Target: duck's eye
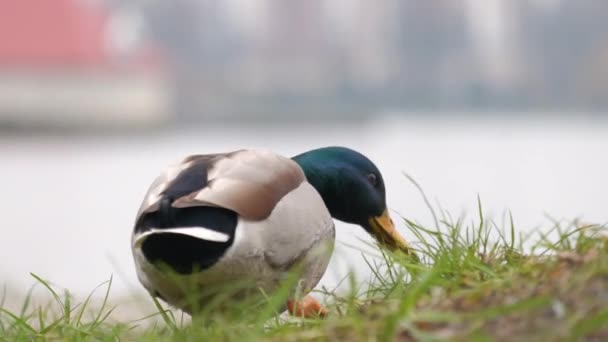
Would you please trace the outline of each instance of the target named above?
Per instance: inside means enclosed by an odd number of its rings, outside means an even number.
[[[375,173],[371,173],[367,175],[368,180],[374,187],[378,186],[378,178]]]

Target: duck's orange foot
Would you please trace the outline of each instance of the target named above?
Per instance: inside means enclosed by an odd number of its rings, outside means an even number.
[[[317,301],[314,297],[308,295],[298,301],[289,300],[287,304],[288,310],[289,313],[294,316],[307,318],[324,317],[327,315],[327,309]]]

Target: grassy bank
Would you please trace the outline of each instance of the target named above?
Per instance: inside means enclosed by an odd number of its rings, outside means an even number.
[[[277,316],[277,310],[285,300],[285,290],[259,303],[227,305],[224,298],[212,303],[190,322],[179,313],[163,309],[161,303],[157,303],[158,311],[137,321],[117,322],[111,318],[115,303],[110,296],[111,280],[95,291],[95,296],[104,298],[102,303],[93,305],[89,300],[75,302],[67,292],[56,288],[34,275],[39,285],[46,287],[49,294],[49,305],[33,305],[26,299],[21,310],[0,309],[0,340],[13,341],[24,340],[162,340],[221,341],[265,340],[276,341],[305,340],[389,341],[432,340],[608,340],[608,231],[605,226],[574,222],[564,227],[558,223],[551,229],[524,236],[519,235],[511,220],[501,228],[484,218],[480,204],[478,217],[470,223],[454,220],[440,212],[432,212],[436,223],[431,229],[404,219],[414,237],[421,262],[402,256],[378,251],[379,257],[365,257],[374,275],[369,283],[359,284],[349,277],[351,292],[338,294],[331,289],[322,289],[330,312],[328,318],[303,320]]]

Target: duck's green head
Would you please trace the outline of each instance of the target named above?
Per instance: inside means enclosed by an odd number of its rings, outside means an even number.
[[[401,235],[397,232],[387,211],[385,186],[382,175],[376,166],[366,157],[360,153],[344,147],[326,147],[303,153],[293,158],[303,169],[309,183],[319,192],[332,216],[336,219],[361,226],[377,240],[388,247],[397,248],[409,254],[411,250]]]

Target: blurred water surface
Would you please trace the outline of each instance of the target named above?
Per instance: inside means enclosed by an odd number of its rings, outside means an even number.
[[[483,120],[451,115],[423,119],[419,116],[393,117],[359,123],[258,125],[248,126],[235,124],[174,128],[145,134],[46,136],[37,135],[0,137],[0,176],[2,225],[0,243],[0,283],[23,289],[32,284],[31,271],[82,296],[114,274],[113,293],[121,295],[142,294],[144,289],[137,282],[130,252],[130,236],[135,213],[149,184],[162,168],[188,154],[226,151],[242,148],[266,148],[290,156],[319,146],[342,145],[358,149],[375,161],[384,174],[388,190],[388,201],[395,217],[399,214],[428,225],[433,222],[420,196],[401,172],[407,172],[421,184],[432,201],[437,201],[455,217],[465,213],[474,218],[478,194],[487,213],[500,221],[506,211],[511,210],[519,231],[550,225],[546,215],[559,219],[580,219],[601,224],[608,221],[606,198],[608,183],[608,123],[591,116],[573,115],[568,119],[546,119],[541,115],[531,119],[521,112],[518,119],[498,119],[514,116],[506,114]],[[333,285],[351,268],[364,278],[369,272],[358,252],[340,243],[322,284]],[[359,246],[370,240],[360,228],[338,223],[338,241]],[[411,239],[411,235],[397,219],[401,232]]]

